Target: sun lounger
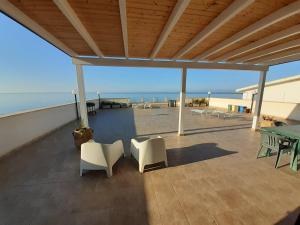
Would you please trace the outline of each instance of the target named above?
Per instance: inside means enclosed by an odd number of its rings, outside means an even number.
[[[226,112],[228,113],[224,113],[224,119],[229,118],[242,118],[243,116],[243,114],[239,113],[234,113]]]
[[[207,110],[201,109],[192,109],[191,112],[192,114],[196,114],[194,113],[202,115],[206,113],[204,112]]]
[[[224,112],[224,111],[217,110],[201,109],[193,109],[191,110],[192,114],[197,114],[204,115],[208,116],[206,115],[214,116],[220,118],[226,119],[227,118],[238,118],[243,117],[243,114],[239,113]]]
[[[220,118],[220,117],[225,115],[225,112],[216,110],[213,110],[210,115],[212,116],[216,116],[216,117]]]
[[[144,105],[144,109],[152,109],[152,105],[149,103],[145,103]]]
[[[139,103],[137,104],[132,104],[132,108],[139,109],[143,109],[144,107],[144,103]]]
[[[211,114],[214,110],[204,109],[193,109],[191,110],[192,114],[196,113],[197,114],[203,115],[207,115]]]

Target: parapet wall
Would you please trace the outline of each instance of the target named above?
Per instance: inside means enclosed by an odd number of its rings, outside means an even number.
[[[71,104],[67,104],[54,106],[31,110],[28,110],[11,114],[0,116],[0,156],[4,155],[15,149],[20,147],[60,127],[76,119],[76,109],[75,102]],[[129,100],[124,98],[120,99],[102,99],[100,100],[115,101],[125,103]],[[88,102],[94,102],[97,110],[99,106],[98,104],[99,102],[97,98],[93,100],[88,100]]]

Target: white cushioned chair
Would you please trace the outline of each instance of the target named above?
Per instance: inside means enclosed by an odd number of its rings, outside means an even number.
[[[143,173],[144,169],[145,166],[160,162],[164,162],[166,167],[168,166],[165,143],[164,139],[162,137],[158,136],[157,138],[144,139],[138,140],[140,139],[131,139],[131,155],[138,161],[139,165],[139,169],[140,173]]]
[[[122,157],[126,157],[125,156],[123,144],[124,143],[120,140],[118,140],[111,144],[102,144],[101,143],[104,154],[104,155],[106,159],[107,165],[108,166],[107,173],[109,177],[113,175],[112,168],[115,163]]]
[[[93,140],[91,140],[81,145],[81,152],[80,171],[80,175],[81,177],[85,169],[86,170],[106,170],[107,176],[110,177],[112,176],[112,167],[121,156],[124,156],[124,150],[122,141],[120,140],[117,141],[112,144],[102,144],[98,143]]]

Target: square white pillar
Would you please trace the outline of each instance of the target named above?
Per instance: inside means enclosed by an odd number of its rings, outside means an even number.
[[[86,103],[85,88],[83,74],[82,66],[80,65],[76,65],[77,76],[77,80],[79,99],[80,112],[81,120],[81,125],[84,127],[89,127],[87,111]]]
[[[267,71],[261,71],[260,74],[259,82],[258,86],[258,90],[255,105],[255,111],[253,116],[252,129],[255,130],[258,128],[259,121],[260,117],[261,109],[263,98],[265,83]]]
[[[180,97],[179,114],[178,132],[178,135],[184,135],[183,120],[183,113],[185,105],[186,89],[186,84],[187,68],[182,68],[181,83]]]

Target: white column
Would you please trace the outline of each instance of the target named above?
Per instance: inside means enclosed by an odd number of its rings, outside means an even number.
[[[83,74],[82,66],[80,65],[76,65],[77,77],[78,90],[79,98],[80,111],[81,121],[81,125],[84,127],[89,127],[87,111],[86,104],[85,88]]]
[[[258,90],[255,105],[255,110],[253,118],[252,129],[255,130],[258,128],[258,125],[260,117],[261,109],[263,98],[265,84],[266,76],[267,71],[261,71],[260,74],[259,82],[258,86]]]
[[[179,118],[178,131],[178,135],[184,135],[183,120],[183,111],[185,106],[186,88],[186,82],[187,68],[182,68],[181,84],[180,99]]]

